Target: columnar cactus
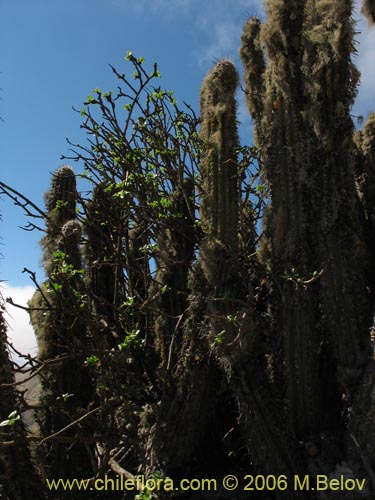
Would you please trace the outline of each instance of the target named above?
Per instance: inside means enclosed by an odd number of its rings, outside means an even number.
[[[47,232],[42,241],[42,245],[44,250],[44,254],[43,258],[45,269],[47,273],[51,271],[53,267],[53,255],[56,250],[56,243],[61,237],[60,233],[61,229],[66,222],[76,219],[76,203],[77,197],[75,173],[70,166],[64,165],[57,170],[53,175],[52,179],[51,188],[45,195],[45,201],[49,219],[47,225]]]
[[[266,177],[271,190],[272,208],[267,218],[271,247],[271,267],[280,282],[274,285],[281,287],[284,298],[279,308],[277,299],[273,311],[275,326],[279,328],[279,334],[285,343],[288,402],[295,429],[302,434],[316,428],[321,404],[318,391],[319,381],[318,377],[319,365],[317,358],[320,342],[316,327],[313,304],[315,299],[312,290],[287,279],[287,276],[311,277],[315,270],[311,266],[318,266],[317,259],[314,254],[308,218],[312,201],[309,196],[307,186],[311,180],[308,172],[311,136],[300,109],[303,102],[303,76],[300,69],[302,62],[301,39],[304,11],[301,2],[288,2],[267,2],[268,22],[261,30],[261,38],[268,55],[267,68],[263,68],[259,42],[259,21],[251,19],[246,23],[242,40],[241,56],[245,67],[246,93],[250,113],[262,112],[253,116],[256,127],[257,140],[263,151]],[[258,71],[257,79],[251,75]]]
[[[362,131],[355,133],[350,114],[359,77],[352,61],[354,38],[351,0],[266,0],[268,19],[264,25],[255,17],[245,23],[240,52],[245,71],[246,102],[254,123],[257,148],[239,147],[235,94],[240,79],[232,62],[221,59],[205,78],[201,90],[201,129],[197,134],[195,120],[179,109],[173,96],[148,84],[159,72],[147,76],[140,59],[127,55],[135,67],[139,91],[115,70],[115,74],[128,87],[115,98],[98,90],[87,106],[98,105],[109,126],[103,126],[87,111],[84,126],[95,137],[90,158],[87,147],[77,158],[83,160],[94,185],[90,201],[81,200],[84,216],[77,220],[75,177],[69,166],[57,171],[47,201],[47,232],[43,241],[47,279],[30,303],[32,321],[37,333],[42,363],[41,428],[45,437],[43,476],[102,475],[111,470],[126,477],[141,470],[151,474],[157,470],[174,478],[249,473],[288,477],[338,473],[344,466],[369,479],[368,490],[375,489],[374,402],[375,372],[369,331],[373,321],[375,288],[375,239],[374,114],[370,115]],[[254,222],[253,195],[245,158],[248,151],[255,151],[270,203],[266,206],[260,243],[255,236],[259,229]],[[123,105],[129,114],[124,128],[116,121],[115,104],[134,90],[134,104]],[[68,447],[47,436],[73,421]],[[85,359],[97,375],[95,393],[83,364]],[[95,435],[79,418],[87,419],[94,404],[98,413],[91,422]],[[274,491],[276,500],[294,498],[295,492]],[[363,11],[374,21],[373,2],[365,1]],[[300,491],[300,498],[320,498],[318,491]],[[60,363],[58,372],[50,363],[52,358]],[[141,93],[146,92],[146,104],[141,105]]]
[[[207,447],[210,439],[208,432],[211,415],[217,403],[214,387],[220,384],[220,372],[211,359],[207,338],[211,330],[205,318],[208,296],[213,297],[224,293],[225,284],[235,277],[236,266],[229,265],[237,260],[230,257],[230,253],[237,254],[237,238],[239,194],[237,164],[237,153],[238,141],[235,114],[236,107],[234,96],[238,83],[238,75],[231,61],[223,60],[205,77],[201,92],[201,136],[204,142],[201,172],[203,195],[201,209],[202,237],[199,260],[196,264],[187,283],[187,273],[194,251],[194,233],[183,193],[174,193],[172,205],[183,217],[177,220],[159,235],[158,244],[159,248],[157,281],[162,285],[169,285],[171,289],[162,300],[161,310],[168,315],[156,323],[156,333],[163,364],[168,376],[156,422],[152,430],[149,448],[151,452],[148,458],[149,466],[177,472],[189,466],[199,446]],[[191,293],[187,311],[185,294],[189,288]],[[188,192],[192,191],[191,182],[188,190],[186,182],[181,188]],[[179,290],[183,295],[178,298]]]
[[[237,72],[233,64],[227,60],[221,60],[206,77],[202,85],[201,94],[201,136],[205,143],[205,152],[203,156],[201,170],[204,193],[201,208],[203,231],[210,243],[218,240],[231,251],[235,253],[237,249],[237,240],[239,183],[237,167],[237,149],[239,145],[236,123],[236,104],[233,96],[238,86],[239,78]]]
[[[260,354],[259,327],[254,319],[254,310],[251,303],[240,308],[237,301],[252,293],[243,259],[238,259],[240,189],[239,180],[239,167],[236,154],[238,146],[235,94],[238,80],[234,66],[228,61],[221,61],[207,76],[202,85],[201,98],[202,135],[206,144],[206,153],[202,158],[201,174],[206,195],[201,207],[202,223],[206,235],[202,242],[200,259],[198,265],[202,268],[207,279],[205,320],[201,328],[203,337],[207,331],[218,362],[222,366],[233,391],[238,406],[250,456],[256,461],[267,461],[278,473],[298,470],[297,462],[288,443],[289,436],[284,431],[282,437],[275,431],[284,427],[281,416],[282,408],[275,411],[277,404],[271,402],[274,398],[266,376],[265,365]],[[224,211],[226,218],[221,223],[221,230],[215,230],[214,223]],[[250,101],[256,107],[260,105],[259,96]],[[252,220],[250,216],[246,222],[251,226]],[[192,294],[198,292],[193,287]]]
[[[30,302],[32,323],[38,340],[38,356],[42,362],[62,357],[61,361],[46,367],[41,376],[42,389],[37,419],[44,436],[59,431],[73,419],[77,418],[91,400],[90,384],[83,364],[87,350],[85,335],[85,325],[81,318],[82,310],[86,307],[81,268],[80,244],[82,233],[81,225],[76,218],[76,204],[77,192],[74,172],[69,166],[63,166],[55,172],[50,190],[46,195],[46,203],[48,212],[47,231],[42,243],[44,250],[44,262],[47,278],[43,287],[36,291]],[[41,452],[42,456],[47,457],[46,474],[50,477],[77,475],[77,469],[86,474],[91,468],[88,457],[81,444],[64,445],[53,439],[51,443],[43,445]],[[63,458],[69,449],[70,459],[69,466]]]
[[[261,29],[261,21],[257,18],[252,17],[244,24],[243,33],[241,39],[240,55],[244,68],[244,79],[246,86],[246,103],[249,111],[255,122],[255,126],[254,133],[257,144],[262,137],[261,130],[261,120],[263,115],[264,85],[264,73],[266,68],[263,51],[261,45],[260,37]]]
[[[46,234],[42,240],[42,245],[44,250],[43,261],[47,276],[53,283],[44,287],[45,291],[36,291],[31,301],[31,320],[37,336],[39,348],[39,355],[42,360],[61,353],[58,346],[61,342],[54,337],[58,334],[54,328],[46,326],[50,321],[50,315],[47,310],[52,308],[59,299],[57,292],[62,288],[58,268],[60,264],[66,262],[66,267],[70,265],[74,269],[79,269],[79,255],[78,246],[81,234],[79,224],[76,220],[76,200],[77,196],[75,176],[70,166],[64,166],[56,171],[52,179],[51,189],[46,193],[45,198],[48,215]],[[48,286],[52,286],[52,290],[48,291]],[[39,309],[45,308],[44,312]],[[49,338],[50,334],[54,338]]]
[[[364,224],[365,228],[364,233],[364,237],[370,252],[366,252],[366,248],[362,241],[358,243],[358,251],[361,252],[365,261],[369,261],[369,255],[375,251],[375,173],[373,167],[375,163],[375,113],[371,113],[368,117],[362,131],[357,131],[354,137],[357,148],[356,152],[355,171],[357,186],[365,220]],[[370,272],[368,280],[372,290],[374,287],[374,270],[372,262],[368,262]]]
[[[178,353],[180,349],[183,322],[182,317],[187,307],[188,283],[188,274],[193,258],[196,239],[194,228],[194,222],[191,218],[186,202],[185,197],[194,198],[194,185],[192,181],[186,180],[183,184],[182,189],[170,195],[170,216],[161,227],[158,235],[156,256],[158,271],[156,277],[156,285],[152,291],[158,295],[158,308],[163,314],[158,316],[155,321],[155,341],[161,360],[161,367],[165,368],[175,365]]]
[[[92,198],[87,208],[87,220],[86,224],[87,238],[87,242],[85,250],[86,263],[88,270],[89,280],[88,287],[90,290],[94,309],[98,315],[102,315],[112,323],[115,315],[114,306],[119,301],[115,297],[116,290],[115,286],[116,274],[114,255],[117,246],[116,235],[116,225],[112,219],[108,220],[109,213],[119,220],[119,214],[112,210],[111,205],[113,203],[112,194],[106,190],[106,185],[99,184],[94,188]]]
[[[350,108],[356,93],[358,74],[352,63],[353,41],[352,2],[345,0],[338,2],[305,2],[266,1],[268,21],[260,30],[260,36],[266,55],[266,69],[260,64],[258,20],[250,19],[245,26],[241,54],[245,69],[247,102],[255,122],[257,139],[262,147],[265,173],[271,192],[271,208],[266,221],[271,247],[269,265],[280,297],[274,296],[272,307],[274,325],[279,327],[285,353],[285,377],[287,401],[295,434],[300,439],[317,439],[322,421],[338,438],[336,422],[342,412],[340,401],[343,391],[348,401],[353,395],[369,357],[369,336],[370,316],[366,292],[361,248],[365,246],[354,176],[353,125],[350,116]],[[260,95],[264,96],[260,105],[255,99]]]

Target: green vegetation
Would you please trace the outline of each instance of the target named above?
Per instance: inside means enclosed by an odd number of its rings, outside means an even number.
[[[267,22],[252,17],[245,23],[240,51],[243,64],[246,100],[255,128],[255,147],[239,145],[235,97],[240,75],[230,60],[220,60],[202,81],[199,119],[188,105],[180,106],[173,93],[160,88],[158,67],[147,73],[144,60],[127,52],[126,63],[133,72],[129,78],[112,67],[119,84],[116,93],[94,89],[80,112],[89,140],[87,145],[72,144],[71,160],[80,162],[89,192],[77,193],[75,172],[66,165],[55,172],[46,200],[46,232],[42,241],[46,279],[29,303],[31,319],[38,338],[39,358],[28,361],[31,374],[38,372],[43,390],[35,416],[40,430],[30,457],[27,432],[18,417],[26,407],[15,390],[8,388],[14,374],[7,355],[5,325],[1,339],[0,391],[7,391],[1,406],[0,428],[19,433],[10,454],[0,454],[7,472],[17,454],[27,466],[22,477],[5,475],[6,499],[25,499],[21,485],[46,478],[94,478],[144,475],[174,478],[221,478],[227,475],[263,474],[283,477],[328,475],[331,479],[343,475],[366,479],[366,493],[299,491],[298,499],[368,498],[375,493],[375,471],[373,326],[375,307],[375,114],[370,114],[362,131],[355,131],[350,113],[360,76],[352,61],[355,50],[351,0],[267,0]],[[173,493],[144,491],[129,493],[128,498],[170,498]],[[296,493],[291,489],[270,491],[266,498],[293,499]],[[216,492],[213,498],[244,498],[239,489],[232,493]],[[364,2],[363,11],[373,21],[373,2]],[[173,491],[174,498],[204,498],[196,493],[188,496]],[[39,498],[50,498],[39,484]]]

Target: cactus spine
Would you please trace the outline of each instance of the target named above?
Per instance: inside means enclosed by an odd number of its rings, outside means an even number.
[[[250,303],[245,307],[238,307],[236,300],[252,293],[251,287],[246,282],[247,274],[242,262],[238,259],[239,215],[240,198],[239,169],[236,154],[239,143],[237,135],[235,92],[239,80],[234,66],[228,61],[222,61],[206,76],[202,86],[201,99],[202,134],[208,148],[202,159],[201,173],[206,195],[201,207],[202,225],[208,233],[201,246],[200,264],[208,281],[205,316],[209,318],[208,328],[210,332],[211,346],[215,345],[218,333],[224,337],[215,349],[216,357],[233,389],[239,411],[242,416],[240,420],[246,437],[249,453],[257,462],[267,461],[274,470],[279,472],[297,470],[295,458],[288,445],[289,436],[285,433],[276,436],[275,429],[281,429],[283,424],[278,414],[281,410],[273,400],[272,391],[268,384],[263,361],[259,362],[259,352],[255,344],[259,341],[259,332],[254,317],[254,311]],[[215,230],[215,221],[221,218],[215,214],[232,210],[222,222],[222,230]],[[246,223],[252,224],[251,217]],[[250,247],[255,243],[247,242]],[[218,303],[215,299],[224,300]]]
[[[235,117],[236,106],[234,96],[238,81],[238,74],[230,61],[224,60],[219,62],[205,78],[201,92],[201,136],[204,142],[204,152],[200,170],[204,194],[201,206],[202,236],[200,260],[194,265],[188,284],[187,271],[194,251],[194,235],[184,196],[180,193],[174,193],[173,208],[180,206],[184,218],[175,222],[182,227],[179,231],[167,229],[160,234],[158,282],[173,284],[174,293],[164,298],[164,310],[175,318],[185,304],[177,301],[176,291],[191,290],[187,314],[177,335],[179,343],[173,346],[171,372],[172,380],[168,377],[157,420],[151,439],[149,462],[152,467],[158,466],[165,470],[178,471],[188,467],[199,448],[208,446],[208,429],[211,415],[217,402],[214,388],[220,385],[220,373],[210,356],[207,340],[202,340],[210,334],[210,329],[204,317],[207,312],[207,299],[224,292],[224,285],[234,278],[235,266],[227,265],[237,260],[230,257],[230,252],[237,253],[238,206],[239,202],[236,151],[238,141]],[[176,325],[176,320],[161,320],[157,324],[157,336],[162,352],[166,352],[171,341],[169,335],[165,341],[163,335]],[[185,184],[185,190],[192,192],[192,186]]]
[[[370,115],[363,131],[354,134],[350,113],[359,76],[352,62],[354,31],[351,0],[267,0],[267,23],[251,18],[245,24],[240,53],[245,69],[246,101],[254,122],[261,169],[271,200],[263,220],[264,236],[258,253],[252,199],[238,159],[247,148],[239,148],[235,94],[239,79],[232,62],[223,59],[208,73],[201,88],[201,139],[196,143],[196,122],[179,110],[171,94],[149,86],[141,62],[130,54],[141,90],[136,94],[124,129],[116,122],[115,103],[129,95],[120,90],[116,99],[98,90],[88,105],[98,105],[111,126],[102,126],[87,112],[85,128],[96,137],[91,158],[76,154],[84,161],[95,185],[90,202],[82,201],[86,216],[83,226],[85,260],[81,260],[81,226],[76,217],[74,175],[68,166],[57,172],[48,198],[47,234],[44,240],[47,293],[42,287],[31,303],[40,307],[31,314],[38,335],[41,360],[68,355],[70,359],[61,362],[59,376],[48,366],[43,374],[42,431],[48,435],[100,402],[100,414],[94,418],[95,439],[88,427],[76,431],[69,451],[57,442],[44,449],[52,466],[46,475],[70,476],[73,470],[57,465],[70,454],[76,476],[78,464],[96,478],[110,468],[123,474],[160,471],[175,478],[204,472],[231,473],[249,469],[271,475],[334,474],[342,462],[371,479],[375,458],[373,432],[375,378],[369,331],[373,314],[375,273],[371,259],[374,253],[374,115]],[[82,362],[88,345],[92,351],[91,362],[97,375],[97,391],[81,391],[71,380],[85,378]],[[94,472],[76,446],[84,438],[96,440],[95,451],[90,448]],[[294,492],[275,492],[275,498],[294,498]],[[70,401],[56,400],[63,391],[77,398]],[[139,97],[144,89],[151,88],[143,108]],[[137,88],[116,72],[130,93]],[[364,11],[371,17],[373,2],[365,2]],[[305,491],[300,498],[309,498],[320,493]],[[87,269],[86,281],[81,276],[80,267]],[[196,207],[201,212],[194,221]],[[195,177],[199,157],[199,175]]]
[[[268,18],[266,25],[259,27],[259,21],[250,18],[246,23],[242,40],[241,56],[245,69],[247,104],[255,122],[257,139],[263,150],[266,177],[271,190],[272,207],[267,221],[271,244],[271,267],[276,276],[287,276],[291,271],[300,276],[310,276],[313,272],[312,266],[317,266],[307,220],[312,202],[309,198],[307,186],[309,182],[308,165],[312,139],[300,109],[303,98],[304,79],[300,69],[302,62],[301,39],[304,11],[302,2],[289,2],[277,1],[266,3]],[[289,406],[295,430],[300,434],[316,428],[321,403],[318,396],[318,363],[316,358],[320,342],[316,329],[313,303],[315,299],[311,289],[306,289],[284,279],[279,285],[284,297],[280,308],[277,298],[273,310],[275,325],[282,326],[279,334],[285,343],[286,367],[286,380]],[[260,39],[267,55],[267,68],[263,68]],[[252,75],[257,72],[257,79]]]
[[[280,294],[275,300],[272,307],[275,324],[280,326],[285,352],[285,378],[288,405],[295,434],[303,439],[316,435],[323,419],[332,432],[340,412],[340,391],[351,396],[369,355],[369,337],[366,333],[369,323],[369,312],[365,297],[365,284],[362,265],[358,262],[358,241],[363,241],[354,178],[352,124],[349,113],[356,91],[358,73],[352,63],[353,44],[352,3],[345,0],[338,2],[278,1],[266,2],[268,21],[260,30],[260,38],[266,54],[267,64],[265,71],[260,63],[258,22],[252,18],[245,26],[241,54],[245,69],[249,112],[253,114],[258,142],[262,145],[266,176],[271,192],[272,207],[267,221],[271,244],[270,263]],[[264,96],[260,105],[255,99],[258,95]],[[329,400],[330,414],[323,410]]]
[[[238,196],[237,148],[239,144],[235,119],[236,115],[236,106],[234,95],[239,79],[237,72],[233,64],[227,60],[221,60],[206,77],[202,85],[201,94],[201,136],[205,143],[206,150],[203,158],[201,170],[203,179],[204,196],[201,207],[203,230],[209,241],[219,241],[235,254],[237,250]]]
[[[46,193],[46,204],[48,212],[47,230],[42,242],[44,250],[44,263],[47,279],[45,286],[36,292],[30,302],[31,310],[31,320],[37,336],[40,361],[47,361],[55,358],[62,357],[61,361],[46,367],[41,378],[42,390],[37,420],[44,435],[52,434],[60,430],[73,419],[77,418],[91,399],[90,384],[87,373],[83,367],[84,356],[87,351],[85,336],[85,325],[82,321],[82,311],[85,306],[80,253],[79,247],[82,233],[81,224],[77,221],[76,206],[77,192],[74,172],[69,166],[63,166],[54,173],[51,190]],[[42,446],[41,454],[46,458],[47,476],[56,477],[68,477],[76,475],[78,470],[84,476],[91,468],[89,460],[84,448],[78,443],[65,445],[56,440]],[[70,457],[69,465],[64,458],[68,452]]]

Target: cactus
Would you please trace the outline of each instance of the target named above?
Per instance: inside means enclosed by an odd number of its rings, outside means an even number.
[[[260,38],[261,24],[259,18],[250,17],[244,25],[241,41],[240,55],[244,68],[244,78],[246,86],[246,102],[249,112],[255,121],[255,141],[259,144],[262,135],[260,131],[261,125],[261,120],[263,113],[264,79],[264,74],[266,67]]]
[[[356,146],[355,167],[355,175],[360,201],[363,208],[364,226],[364,242],[359,241],[357,247],[357,251],[360,255],[360,258],[364,261],[368,262],[368,283],[372,290],[374,289],[375,277],[372,262],[370,262],[369,255],[372,255],[375,250],[375,238],[374,234],[375,224],[375,174],[373,170],[375,159],[374,138],[375,140],[375,114],[371,112],[364,126],[363,131],[356,131],[354,138]]]
[[[318,266],[318,260],[310,249],[313,245],[311,240],[309,210],[312,205],[308,193],[308,184],[311,180],[308,158],[310,144],[312,139],[300,109],[303,99],[303,76],[299,69],[302,65],[301,37],[304,9],[300,2],[279,2],[267,2],[268,21],[261,29],[257,20],[251,19],[245,25],[241,51],[242,60],[245,67],[246,89],[247,96],[262,96],[262,103],[253,104],[253,100],[247,99],[250,113],[261,111],[261,115],[253,114],[258,141],[264,149],[264,164],[266,178],[271,190],[272,208],[267,218],[271,247],[271,266],[273,273],[284,278],[279,285],[282,289],[283,304],[280,308],[277,297],[273,309],[274,321],[281,329],[279,333],[285,345],[286,365],[286,382],[289,406],[295,431],[301,436],[316,429],[322,404],[319,400],[318,354],[320,341],[316,328],[313,303],[316,299],[311,289],[300,287],[285,278],[292,272],[300,276],[307,276],[313,273],[311,266]],[[267,54],[267,68],[263,69],[259,37]],[[256,78],[250,76],[256,71],[260,73]]]
[[[53,267],[53,254],[56,250],[56,241],[61,237],[60,232],[63,225],[67,222],[76,218],[76,214],[75,210],[77,197],[75,176],[74,172],[70,166],[64,165],[57,170],[53,175],[51,189],[45,194],[45,202],[48,213],[49,219],[47,226],[47,235],[42,239],[42,244],[44,251],[43,261],[45,269],[47,273],[51,271]]]
[[[73,267],[78,263],[79,255],[78,248],[80,229],[76,220],[76,185],[74,171],[68,166],[64,166],[56,171],[52,179],[51,189],[46,193],[45,198],[48,215],[46,233],[41,243],[44,250],[43,261],[47,277],[51,278],[56,271],[60,257],[64,260],[65,256],[62,254],[56,259],[56,252],[68,250],[66,258]],[[48,294],[38,289],[31,300],[30,306],[37,309],[31,312],[31,319],[37,336],[39,347],[39,355],[41,359],[47,359],[59,353],[57,339],[48,339],[48,331],[54,329],[45,325],[49,322],[49,314],[41,313],[37,308],[45,308],[48,312],[48,307],[53,305],[46,298]],[[67,238],[61,232],[65,226]],[[73,231],[69,231],[69,226],[72,226]],[[55,331],[49,334],[55,335]]]
[[[109,323],[113,323],[114,315],[114,305],[119,303],[119,299],[114,296],[117,292],[115,287],[116,273],[113,255],[116,250],[116,233],[111,234],[118,225],[116,221],[108,220],[103,220],[103,214],[108,215],[111,211],[112,196],[106,189],[106,185],[99,184],[94,188],[91,202],[88,204],[86,228],[87,234],[87,242],[85,250],[86,262],[88,270],[88,287],[91,293],[90,295],[93,302],[93,308],[97,314],[106,318]],[[109,345],[114,345],[114,339],[108,338]],[[112,214],[116,217],[116,211]]]
[[[232,252],[237,252],[238,196],[237,148],[239,144],[236,123],[235,125],[236,107],[234,99],[234,93],[238,85],[239,77],[233,64],[227,60],[221,60],[206,77],[202,85],[201,94],[201,136],[205,144],[205,152],[202,163],[201,169],[203,180],[204,197],[202,201],[201,208],[203,231],[211,241],[218,240]]]
[[[266,55],[267,65],[265,71],[260,63],[258,21],[251,19],[245,26],[241,54],[245,69],[249,112],[253,115],[258,140],[263,148],[265,175],[271,191],[271,208],[265,221],[271,244],[267,264],[273,271],[281,297],[274,296],[272,307],[274,324],[280,327],[285,353],[285,378],[287,402],[296,436],[304,440],[310,437],[316,439],[323,417],[329,430],[339,439],[339,429],[334,423],[344,409],[340,407],[341,393],[350,400],[359,386],[369,355],[369,329],[371,316],[365,290],[364,261],[361,248],[365,247],[361,214],[354,179],[354,146],[352,138],[353,127],[349,111],[356,93],[358,74],[352,62],[354,29],[351,17],[352,2],[295,2],[274,1],[266,3],[269,20],[260,30],[260,36]],[[254,102],[261,89],[263,97],[262,103]]]
[[[157,306],[164,314],[158,316],[155,320],[155,336],[156,346],[161,358],[161,368],[166,368],[174,365],[181,345],[182,325],[181,319],[186,309],[188,292],[187,279],[190,266],[192,262],[196,237],[193,225],[184,196],[192,199],[194,185],[191,181],[187,180],[183,182],[182,190],[171,194],[170,218],[161,229],[157,241],[158,248],[156,257],[158,270],[156,277],[156,283],[155,292],[160,296]]]
[[[203,240],[200,245],[200,259],[196,264],[187,283],[187,272],[193,255],[194,235],[186,204],[181,192],[173,194],[172,208],[173,212],[179,204],[182,220],[176,220],[173,226],[161,232],[158,239],[159,252],[157,281],[172,288],[162,300],[160,309],[171,317],[159,319],[156,324],[156,333],[163,366],[169,371],[155,424],[148,438],[148,449],[152,450],[148,458],[149,467],[158,467],[163,470],[176,472],[188,467],[199,448],[209,446],[208,428],[211,414],[218,403],[214,388],[220,385],[220,373],[210,358],[209,347],[202,339],[211,333],[204,317],[208,310],[207,298],[224,292],[223,285],[234,278],[235,267],[230,267],[230,252],[237,253],[237,236],[239,195],[236,150],[238,142],[235,114],[236,108],[234,94],[238,84],[238,75],[231,61],[224,60],[219,62],[205,78],[201,92],[201,134],[204,144],[201,172],[203,192],[201,207],[202,232]],[[189,288],[191,292],[187,312],[184,312],[186,299],[177,295],[178,291],[185,293]],[[181,314],[184,321],[175,322]],[[186,183],[182,188],[191,192]]]
[[[259,328],[254,319],[254,310],[250,304],[246,307],[238,307],[235,300],[251,294],[253,289],[245,282],[246,268],[237,255],[240,226],[239,208],[240,204],[239,168],[235,153],[239,146],[236,129],[234,92],[237,86],[228,87],[228,81],[238,84],[234,67],[226,61],[218,64],[207,76],[202,86],[201,99],[202,134],[206,143],[207,153],[203,156],[201,173],[206,196],[201,206],[202,225],[207,235],[201,245],[200,265],[204,271],[208,284],[205,316],[209,318],[210,340],[217,344],[215,351],[218,362],[222,365],[235,396],[239,411],[249,454],[257,462],[268,462],[274,471],[281,473],[296,471],[298,467],[292,448],[288,443],[289,437],[285,427],[280,417],[282,410],[275,401],[271,403],[275,398],[267,381],[265,366],[259,355]],[[212,230],[212,220],[216,219],[216,213],[226,212],[227,218],[222,223],[223,230],[219,231]],[[223,341],[217,342],[218,331],[223,333]],[[260,103],[248,98],[254,108]],[[283,437],[275,431],[284,427]],[[248,216],[247,223],[251,230],[252,220]],[[226,188],[216,189],[216,182]],[[216,302],[217,298],[222,298],[225,291],[223,302]],[[245,208],[249,209],[248,204],[240,208],[246,213]],[[254,241],[247,244],[254,246]]]
[[[75,431],[69,450],[57,441],[44,447],[44,475],[71,476],[80,464],[82,473],[98,477],[110,470],[127,477],[140,471],[150,474],[157,470],[174,478],[250,473],[288,476],[326,474],[333,476],[340,470],[351,470],[368,479],[368,490],[375,490],[373,430],[375,377],[369,330],[373,322],[375,285],[374,252],[374,114],[370,115],[362,131],[355,132],[350,113],[360,75],[353,64],[354,38],[351,0],[267,0],[267,22],[251,17],[244,26],[240,53],[244,68],[246,102],[254,123],[257,148],[240,147],[237,129],[235,93],[240,79],[232,62],[221,59],[203,80],[200,98],[201,112],[199,133],[196,118],[180,110],[172,94],[149,84],[159,71],[147,75],[140,59],[127,55],[139,75],[130,85],[125,76],[114,71],[127,90],[114,96],[100,92],[85,105],[99,106],[108,127],[96,122],[93,113],[87,112],[84,128],[96,137],[91,150],[76,152],[93,184],[91,198],[81,200],[84,216],[77,218],[75,176],[68,166],[57,171],[47,201],[47,230],[43,243],[47,281],[33,297],[32,321],[37,332],[41,361],[68,354],[58,371],[47,365],[42,373],[41,426],[45,436],[98,406],[98,414]],[[125,127],[118,125],[115,104],[134,92],[134,106],[125,101]],[[264,190],[270,201],[264,210],[260,236],[255,214],[264,207],[264,196],[255,204],[256,193]],[[75,401],[55,402],[60,393],[75,393]],[[277,492],[274,499],[294,498],[294,491]],[[300,491],[300,498],[324,497],[318,492]],[[363,11],[372,18],[372,3],[365,1]],[[92,371],[82,367],[87,352]],[[87,444],[87,454],[76,449],[80,442]],[[258,163],[256,176],[248,172],[254,162]],[[262,185],[252,188],[259,171]],[[89,374],[96,380],[95,392]],[[83,380],[86,392],[76,381]]]
[[[36,291],[30,302],[31,310],[31,320],[35,330],[38,342],[38,355],[41,362],[68,355],[67,359],[46,367],[41,378],[42,391],[40,398],[40,407],[36,416],[44,436],[57,432],[79,415],[91,400],[90,384],[87,371],[82,367],[86,351],[85,326],[81,318],[81,311],[85,306],[83,284],[81,274],[81,259],[79,247],[83,229],[76,218],[76,187],[74,171],[69,167],[65,166],[57,170],[53,176],[51,189],[45,194],[48,215],[46,236],[41,240],[44,251],[44,262],[47,278],[45,285]],[[70,461],[69,466],[63,459],[67,452],[67,446],[56,441],[43,445],[40,451],[42,459],[48,457],[48,465],[45,464],[47,477],[67,477],[77,474],[77,470],[84,474],[91,470],[89,458],[80,444],[69,444]]]
[[[323,100],[324,109],[318,106],[312,106],[313,101],[318,102],[317,85],[307,86],[310,96],[308,117],[317,137],[322,143],[316,149],[322,160],[321,174],[323,181],[323,189],[319,217],[321,221],[317,231],[322,237],[320,248],[320,261],[326,263],[326,277],[332,285],[321,290],[320,307],[326,317],[325,324],[337,363],[337,380],[345,387],[347,392],[351,393],[370,354],[369,338],[367,332],[371,322],[371,317],[367,302],[362,257],[358,251],[359,247],[358,242],[363,241],[363,232],[354,177],[354,159],[353,126],[350,114],[350,108],[356,95],[356,86],[359,78],[358,73],[352,62],[354,29],[351,17],[351,2],[343,1],[318,8],[307,22],[315,22],[310,32],[316,47],[314,56],[310,50],[306,55],[307,66],[305,71],[317,73],[317,82],[325,83]],[[325,118],[327,109],[330,109],[331,122]],[[353,313],[357,310],[361,310],[363,314],[357,316]],[[344,250],[338,242],[346,241]],[[347,193],[345,197],[339,195],[343,192]],[[347,168],[339,168],[343,164]]]

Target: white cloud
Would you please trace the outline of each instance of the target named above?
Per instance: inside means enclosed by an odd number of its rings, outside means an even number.
[[[208,62],[211,66],[214,62],[214,61],[220,58],[225,58],[234,59],[240,43],[240,31],[238,25],[234,22],[220,22],[212,27],[212,42],[202,51],[196,53],[199,65],[204,67]]]
[[[263,0],[232,0],[230,5],[226,2],[219,2],[216,0],[207,0],[203,5],[202,11],[200,16],[196,18],[197,28],[202,32],[206,33],[210,41],[208,45],[203,51],[196,54],[200,66],[212,65],[215,60],[224,57],[237,60],[238,49],[240,45],[240,39],[242,31],[242,25],[250,15],[262,15],[264,11],[263,8]]]
[[[242,23],[251,15],[262,15],[264,11],[263,6],[263,0],[226,0],[182,0],[112,0],[112,6],[123,13],[129,11],[139,15],[147,11],[152,13],[155,17],[155,23],[159,17],[169,19],[172,23],[174,19],[182,20],[189,24],[190,28],[196,32],[197,38],[204,37],[206,45],[200,51],[196,50],[193,55],[201,67],[211,66],[215,60],[224,57],[235,58],[239,47],[242,28]]]
[[[6,314],[5,318],[8,324],[8,335],[9,339],[17,350],[23,354],[30,354],[35,355],[37,351],[37,345],[34,332],[30,324],[29,315],[25,310],[15,307],[10,304],[6,304]],[[0,289],[4,299],[11,297],[14,303],[23,306],[27,307],[27,302],[32,296],[35,290],[32,286],[20,286],[16,287],[4,282],[1,285]],[[15,361],[21,363],[25,362],[18,355],[14,354],[12,356]]]

